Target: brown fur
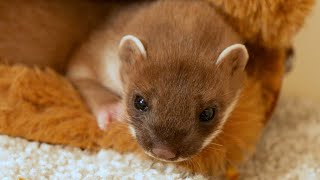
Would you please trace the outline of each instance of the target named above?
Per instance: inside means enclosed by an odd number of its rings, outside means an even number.
[[[203,151],[189,161],[179,164],[196,172],[211,174],[221,173],[226,166],[232,166],[246,158],[249,153],[244,153],[253,150],[257,139],[273,110],[280,90],[284,69],[285,49],[280,48],[291,43],[293,34],[300,28],[305,17],[308,13],[314,0],[294,1],[272,1],[273,7],[277,7],[285,2],[288,11],[283,14],[268,14],[267,5],[259,2],[251,3],[252,10],[248,11],[247,7],[237,1],[228,0],[226,1],[213,1],[218,8],[225,11],[227,17],[233,17],[232,23],[247,40],[254,43],[249,46],[250,60],[247,68],[248,78],[240,101],[225,127],[223,133]],[[120,152],[136,152],[144,156],[143,152],[132,138],[124,124],[120,123],[113,123],[109,131],[105,133],[99,130],[93,118],[70,83],[60,76],[50,70],[42,70],[20,66],[11,66],[0,65],[0,133],[48,143],[74,146],[89,149],[112,148]],[[88,16],[87,12],[94,12],[98,6],[90,6],[88,11],[83,10],[73,11],[81,6],[78,1],[70,1],[69,7],[62,3],[44,5],[41,0],[21,1],[0,1],[0,42],[0,60],[14,58],[18,60],[24,58],[32,60],[39,58],[36,62],[48,59],[62,59],[68,55],[73,43],[66,43],[74,40],[66,41],[75,37],[68,30],[70,26],[66,27],[62,26],[70,21],[75,23],[70,27],[77,27],[82,30],[77,38],[85,36],[87,25],[83,25],[78,19],[85,20]],[[46,34],[41,35],[40,23],[55,22],[51,24],[65,27],[63,28],[52,29],[52,33],[57,35],[50,44],[56,46],[58,51],[52,51],[51,45],[47,48],[40,46],[35,37],[48,40]],[[44,7],[51,8],[52,17],[60,13],[60,18],[55,19],[41,20],[39,14],[33,12],[41,11]],[[270,22],[278,17],[284,21],[288,18],[293,20],[286,26],[277,26],[277,28]],[[259,7],[265,9],[262,15],[257,16]],[[11,14],[9,9],[20,8],[17,13]],[[262,44],[262,46],[273,47],[268,49],[258,47],[256,43]],[[94,21],[100,21],[100,15],[94,15]],[[282,35],[276,38],[272,35],[278,33]],[[8,23],[12,25],[3,29]],[[36,10],[31,12],[29,8],[33,8]],[[226,7],[236,7],[237,12],[232,8]],[[27,30],[21,31],[25,26]],[[69,16],[64,12],[70,12]]]
[[[0,1],[0,56],[2,60],[11,63],[22,63],[32,66],[36,65],[42,67],[49,66],[60,72],[64,72],[68,60],[74,49],[86,38],[88,34],[103,18],[117,9],[118,5],[111,3],[105,3],[101,1],[81,0],[83,1],[71,0],[57,0],[53,1],[37,0],[24,1],[22,0],[14,0],[10,1]]]

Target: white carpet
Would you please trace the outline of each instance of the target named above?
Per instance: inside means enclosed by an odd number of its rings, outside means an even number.
[[[244,177],[245,180],[298,180],[320,180],[320,104],[313,102],[302,97],[298,98],[286,97],[280,100],[276,111],[271,121],[268,125],[263,136],[263,138],[258,147],[256,155],[243,167]]]
[[[141,161],[131,154],[121,155],[115,152],[107,150],[103,150],[97,153],[90,153],[74,148],[68,148],[30,142],[17,138],[13,138],[2,135],[0,138],[0,175],[1,179],[16,179],[20,177],[33,180],[42,179],[110,179],[203,179],[205,178],[197,174],[196,176],[175,167],[146,161]],[[257,154],[245,164],[242,168],[243,179],[289,180],[293,179],[306,180],[315,180],[320,179],[320,104],[313,103],[309,101],[291,97],[282,99],[272,120],[269,124],[259,145]]]

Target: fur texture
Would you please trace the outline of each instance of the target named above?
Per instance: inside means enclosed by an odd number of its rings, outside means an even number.
[[[64,71],[68,60],[73,51],[87,36],[91,29],[95,27],[103,18],[117,9],[118,5],[111,3],[100,2],[88,0],[83,0],[79,1],[75,0],[57,0],[53,1],[33,0],[29,1],[15,0],[10,1],[0,1],[0,56],[2,60],[7,62],[22,63],[32,66],[35,64],[38,66],[49,66],[60,72]]]
[[[224,1],[212,0],[213,4],[225,14],[226,18],[240,33],[248,43],[250,59],[246,70],[248,75],[245,88],[235,109],[218,138],[190,161],[179,163],[179,165],[201,173],[211,174],[221,173],[227,166],[235,166],[249,155],[253,150],[264,125],[273,111],[279,93],[284,72],[284,65],[286,46],[291,43],[293,36],[302,26],[305,17],[309,12],[314,0],[272,1],[248,1],[247,3],[230,0]],[[140,148],[132,138],[126,125],[119,122],[111,124],[110,130],[106,134],[98,128],[96,122],[75,90],[66,79],[49,69],[29,68],[18,65],[14,66],[0,65],[0,133],[42,142],[74,146],[94,150],[102,148],[112,148],[120,152],[135,152],[148,159]],[[80,8],[78,1],[68,1],[69,5],[65,5],[65,1],[56,1],[48,4],[38,0],[30,1],[16,1],[0,1],[0,60],[13,59],[18,62],[22,57],[37,62],[49,59],[53,60],[57,59],[64,60],[77,42],[83,38],[88,31],[88,27],[100,21],[100,14],[89,13],[98,10],[100,1],[92,1],[93,5],[86,10]],[[46,15],[53,15],[44,21],[38,18]],[[42,27],[47,27],[51,33],[45,30],[41,33]],[[70,27],[74,27],[76,34],[70,32]],[[13,8],[21,9],[15,14]],[[84,18],[90,14],[91,20]],[[81,10],[74,11],[77,7]],[[59,18],[53,18],[60,14]],[[75,22],[70,24],[65,22]]]
[[[211,2],[215,7],[225,14],[226,19],[239,31],[248,42],[259,44],[266,47],[289,47],[291,44],[295,35],[301,28],[304,23],[305,18],[310,12],[316,0],[289,0],[291,1],[283,0],[244,0],[240,1],[236,0],[206,0]]]

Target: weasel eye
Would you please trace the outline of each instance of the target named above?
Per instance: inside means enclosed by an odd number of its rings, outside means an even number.
[[[201,112],[199,118],[201,122],[207,122],[213,119],[215,115],[216,111],[216,109],[214,108],[209,107],[205,109],[205,110]]]
[[[135,98],[134,103],[135,108],[140,111],[144,111],[144,112],[148,110],[148,105],[145,99],[141,96],[137,95]]]

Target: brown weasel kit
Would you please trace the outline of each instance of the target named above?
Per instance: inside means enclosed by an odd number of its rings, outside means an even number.
[[[67,75],[77,88],[96,117],[100,128],[106,128],[109,121],[115,117],[128,123],[132,133],[146,153],[155,158],[165,161],[180,161],[188,159],[198,153],[212,141],[221,131],[236,103],[246,74],[244,70],[248,59],[248,53],[240,37],[223,19],[216,11],[205,2],[197,1],[167,1],[147,3],[138,7],[133,6],[119,12],[92,35],[74,55],[69,66]]]

